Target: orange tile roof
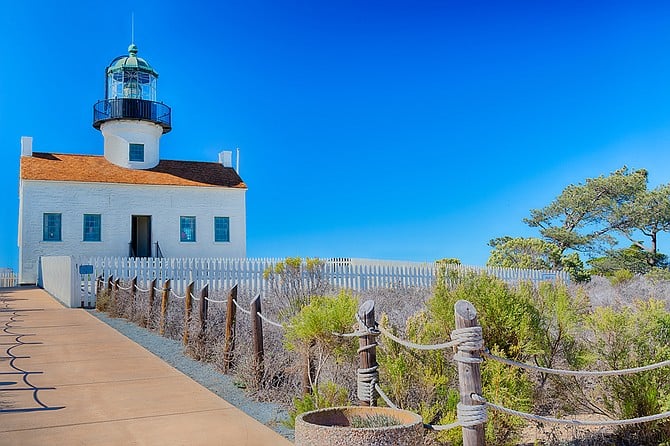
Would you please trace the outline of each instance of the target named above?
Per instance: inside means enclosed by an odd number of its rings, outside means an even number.
[[[220,163],[188,161],[161,160],[157,166],[151,169],[143,170],[130,169],[121,167],[109,162],[102,156],[86,155],[58,154],[34,152],[32,156],[22,156],[20,166],[20,178],[26,180],[42,180],[153,185],[198,186],[248,188],[234,169],[223,167]]]

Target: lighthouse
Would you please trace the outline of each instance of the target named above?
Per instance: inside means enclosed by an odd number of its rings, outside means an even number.
[[[105,70],[105,98],[94,105],[93,127],[100,130],[104,138],[104,156],[108,161],[121,167],[132,169],[149,169],[158,165],[160,159],[159,152],[160,137],[171,130],[171,110],[169,106],[157,101],[157,84],[158,74],[147,61],[137,56],[138,48],[133,42],[128,48],[128,55],[116,57]]]

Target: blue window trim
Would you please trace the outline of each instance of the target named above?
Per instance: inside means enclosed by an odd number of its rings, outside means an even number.
[[[196,216],[180,216],[180,242],[196,242]]]
[[[230,217],[214,217],[214,241],[223,243],[230,242]]]
[[[83,242],[101,242],[101,214],[83,214]]]
[[[145,157],[144,144],[138,143],[129,143],[129,161],[134,162],[144,162]]]
[[[43,213],[43,241],[52,242],[58,242],[62,241],[62,214],[58,213]]]

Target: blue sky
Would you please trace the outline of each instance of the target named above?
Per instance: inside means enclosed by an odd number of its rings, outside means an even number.
[[[670,2],[340,1],[244,1],[136,2],[118,0],[111,2],[5,2],[0,19],[0,156],[4,211],[0,224],[0,266],[17,266],[18,167],[21,135],[33,136],[35,151],[102,154],[102,135],[92,127],[92,105],[104,96],[104,69],[114,57],[125,54],[131,35],[130,16],[135,13],[135,40],[140,54],[159,71],[158,97],[173,108],[173,131],[161,139],[161,158],[215,161],[219,150],[241,148],[240,173],[247,185],[248,256],[340,256],[425,261],[454,256],[469,264],[485,264],[489,250],[487,240],[501,235],[528,236],[537,234],[521,222],[530,209],[546,205],[567,185],[626,166],[650,170],[650,186],[670,182]],[[660,239],[660,251],[669,252],[666,237]]]

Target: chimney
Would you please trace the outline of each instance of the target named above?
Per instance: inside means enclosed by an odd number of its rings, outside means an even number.
[[[219,163],[220,163],[225,167],[232,167],[232,151],[223,151],[219,153]]]
[[[33,138],[28,136],[22,136],[21,139],[21,156],[32,156],[32,142]]]

